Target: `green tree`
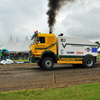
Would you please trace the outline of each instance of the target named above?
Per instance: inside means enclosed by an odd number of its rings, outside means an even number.
[[[100,47],[100,42],[98,41],[94,42],[96,43],[98,48]]]

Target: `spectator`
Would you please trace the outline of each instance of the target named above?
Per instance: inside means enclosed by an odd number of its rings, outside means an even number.
[[[15,55],[15,59],[18,60],[18,53],[16,51]]]
[[[24,57],[25,53],[23,51],[22,53],[22,58],[24,61]]]
[[[7,55],[8,57],[6,50],[3,50],[2,55],[3,53],[3,59],[6,60]]]
[[[2,61],[2,53],[0,48],[0,57]]]
[[[10,53],[10,59],[13,60],[13,54]]]
[[[18,58],[21,59],[21,52],[18,52]]]

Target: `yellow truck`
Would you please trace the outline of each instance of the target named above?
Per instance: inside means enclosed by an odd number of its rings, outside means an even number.
[[[78,65],[82,66],[81,65],[87,68],[89,68],[94,67],[95,61],[96,63],[97,51],[97,45],[94,43],[84,38],[78,38],[66,37],[62,35],[64,34],[60,34],[57,38],[55,35],[56,34],[44,33],[38,33],[38,31],[35,31],[33,35],[31,40],[33,41],[30,47],[29,52],[29,59],[31,63],[37,63],[40,68],[48,69],[48,70],[53,68],[54,64],[54,63],[69,64]]]

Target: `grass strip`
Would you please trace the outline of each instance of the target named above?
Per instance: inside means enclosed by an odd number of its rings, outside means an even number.
[[[17,62],[25,61],[29,61],[29,59],[21,59],[17,60],[13,60],[14,62],[19,61]]]
[[[76,86],[74,86],[66,88],[49,89],[45,90],[46,89],[34,90],[29,90],[19,91],[5,92],[7,93],[0,92],[0,100],[100,100],[100,81],[99,83],[87,84]]]
[[[100,56],[97,56],[97,58],[100,58]]]

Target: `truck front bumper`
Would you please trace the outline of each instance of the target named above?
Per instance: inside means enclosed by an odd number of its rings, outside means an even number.
[[[30,57],[29,60],[31,63],[35,63],[39,62],[40,58],[41,57]]]

